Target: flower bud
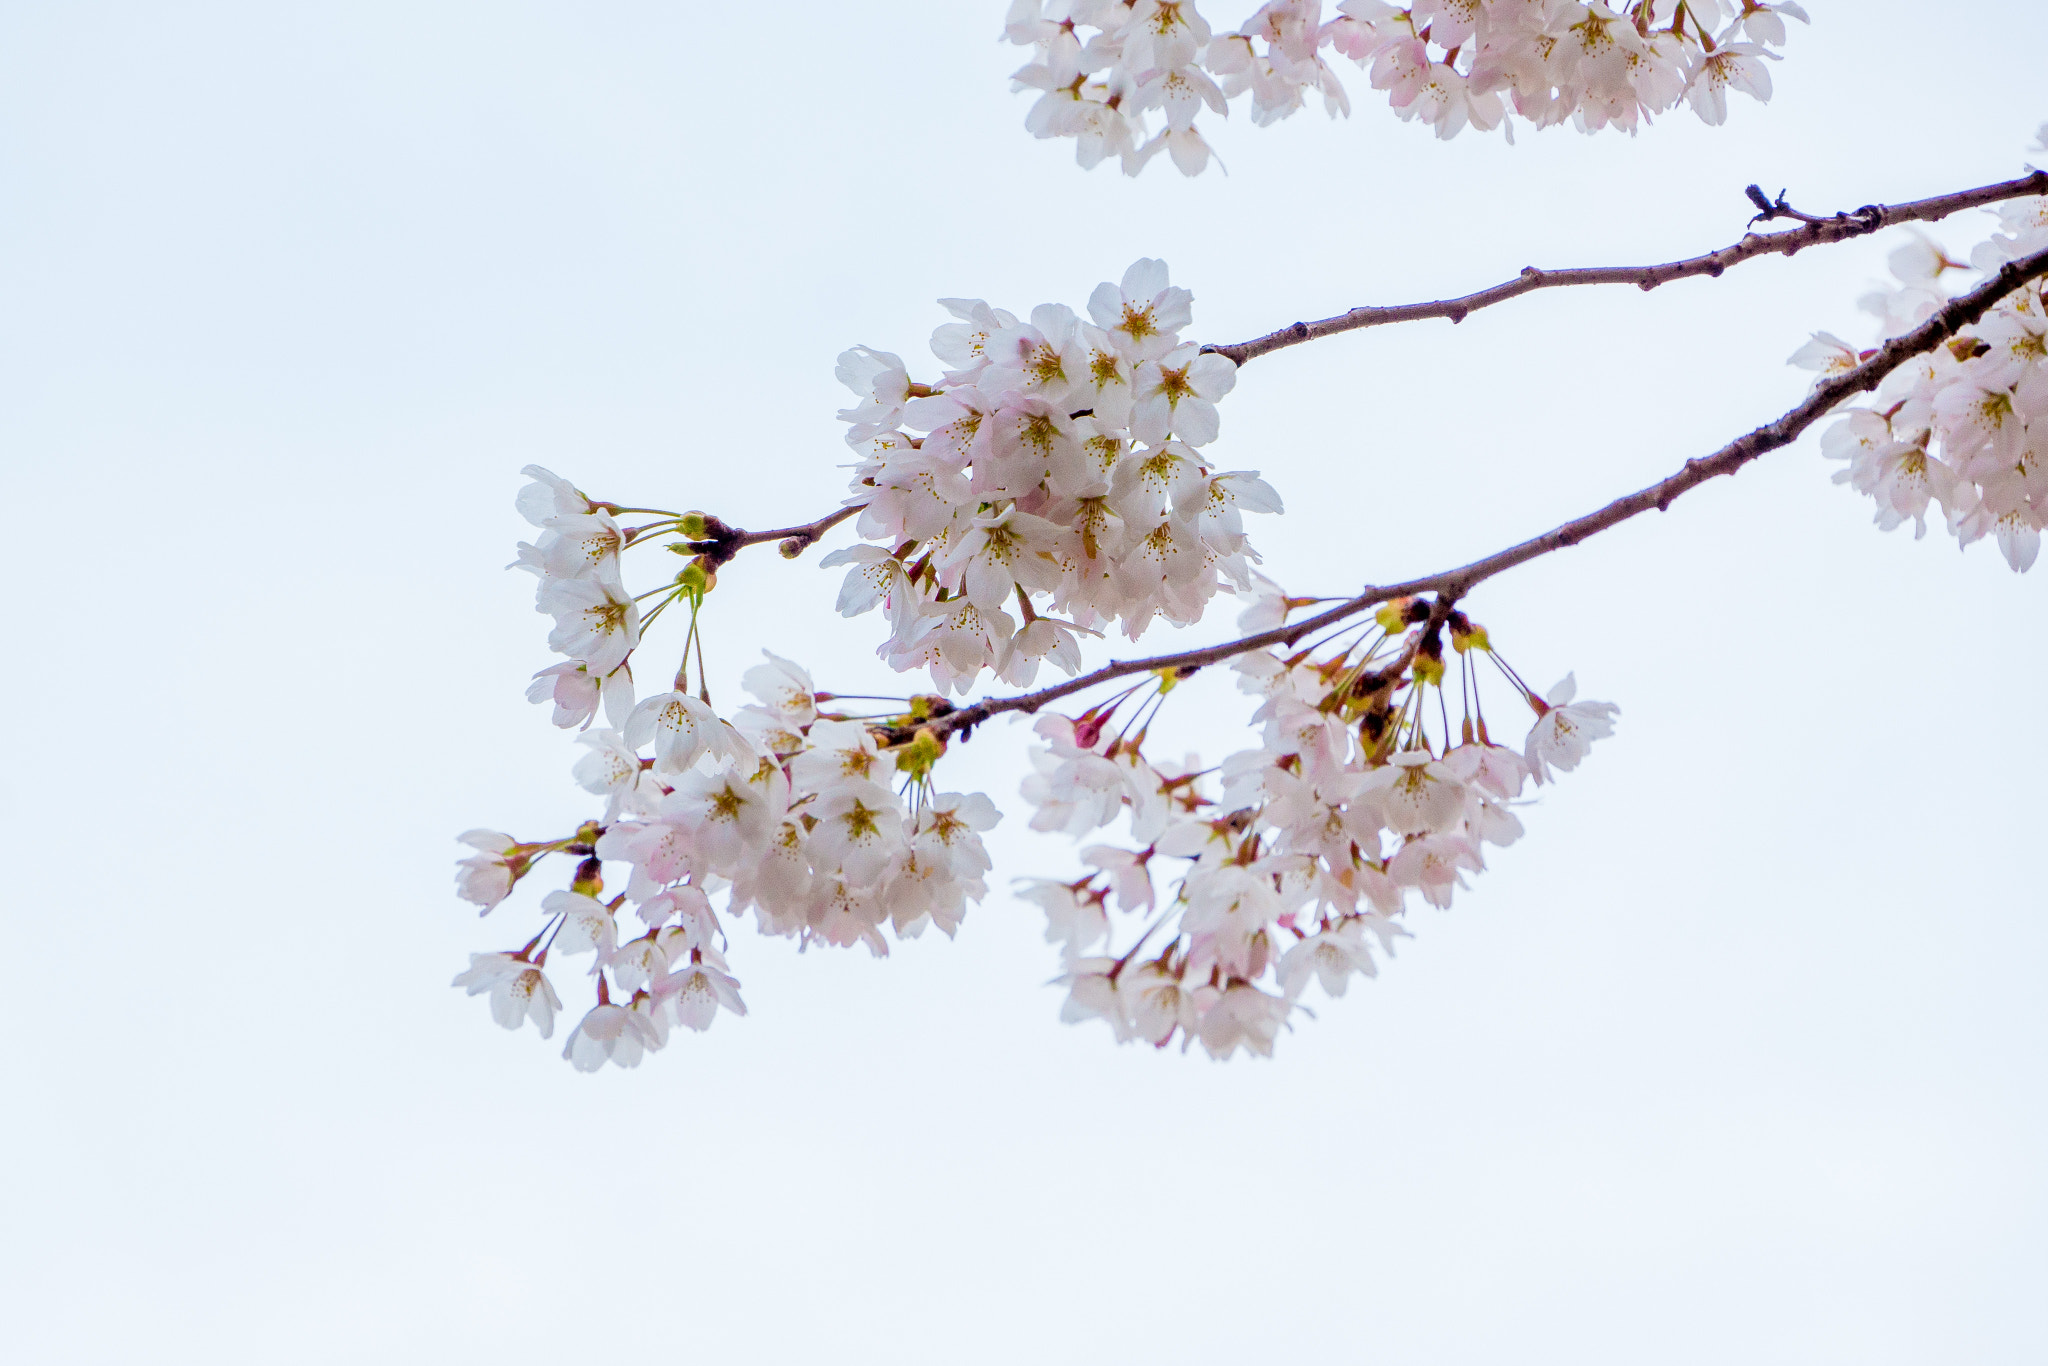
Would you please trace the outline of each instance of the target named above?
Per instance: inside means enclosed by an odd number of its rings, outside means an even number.
[[[920,728],[911,742],[897,751],[896,769],[917,778],[926,777],[939,757],[945,752],[945,744],[930,728]]]
[[[1462,654],[1474,649],[1490,653],[1490,642],[1485,628],[1471,621],[1459,612],[1452,612],[1447,621],[1454,650]]]
[[[1425,632],[1417,643],[1410,673],[1417,686],[1426,684],[1440,686],[1445,672],[1443,657],[1441,633],[1433,626]]]
[[[716,574],[706,557],[699,555],[677,574],[675,583],[693,598],[699,600],[715,586]]]
[[[684,537],[693,541],[701,541],[707,539],[710,533],[705,514],[695,510],[685,513],[679,522],[679,529]]]

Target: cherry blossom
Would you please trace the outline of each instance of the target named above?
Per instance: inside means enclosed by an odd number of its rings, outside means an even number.
[[[638,1066],[647,1051],[659,1048],[664,1041],[650,1023],[646,1014],[606,1002],[593,1007],[582,1019],[567,1041],[563,1054],[579,1071],[591,1072],[600,1070],[608,1061],[624,1069]]]
[[[635,703],[631,669],[623,665],[606,674],[593,673],[584,661],[570,661],[537,671],[527,693],[530,702],[554,704],[553,723],[562,728],[587,727],[595,717],[601,703],[613,727],[623,726]]]
[[[458,896],[477,905],[485,915],[508,896],[525,862],[520,847],[511,836],[485,829],[474,829],[459,836],[460,841],[482,852],[460,861],[458,875]]]
[[[537,604],[540,610],[553,616],[557,622],[548,639],[549,647],[580,662],[588,672],[606,676],[619,669],[639,642],[639,615],[637,606],[618,586],[596,578],[552,579],[543,583]]]
[[[1537,784],[1551,781],[1551,770],[1570,771],[1589,753],[1593,741],[1613,734],[1613,718],[1619,711],[1613,704],[1601,702],[1575,702],[1577,686],[1575,676],[1568,674],[1538,703],[1539,718],[1530,732],[1523,751],[1530,772]]]
[[[690,771],[705,755],[716,754],[737,758],[748,752],[744,740],[709,704],[680,690],[651,696],[640,703],[627,721],[624,738],[634,749],[653,744],[655,769],[667,775]]]
[[[1377,976],[1367,916],[1343,916],[1333,925],[1297,942],[1282,956],[1277,977],[1287,1000],[1297,1000],[1313,979],[1326,995],[1334,998],[1346,995],[1352,976]],[[1378,919],[1390,935],[1406,933],[1395,928],[1390,920]]]
[[[709,1028],[719,1009],[743,1016],[748,1012],[739,994],[739,983],[728,974],[704,960],[704,955],[700,953],[698,959],[680,971],[665,978],[655,987],[654,997],[658,1000],[666,999],[678,1023],[699,1033]]]
[[[492,1018],[507,1030],[516,1030],[530,1018],[543,1039],[551,1037],[556,1013],[561,1009],[561,1002],[538,965],[508,953],[471,954],[471,968],[454,979],[452,985],[466,988],[470,996],[489,993]]]
[[[1034,58],[1013,75],[1013,90],[1036,92],[1025,126],[1037,138],[1071,138],[1084,168],[1115,158],[1126,174],[1136,175],[1162,151],[1187,176],[1203,172],[1214,153],[1197,122],[1204,112],[1226,117],[1232,101],[1249,94],[1252,123],[1263,126],[1288,118],[1316,96],[1330,117],[1350,114],[1350,98],[1325,50],[1356,63],[1398,116],[1448,139],[1468,127],[1511,130],[1515,118],[1540,129],[1569,121],[1586,133],[1612,127],[1631,132],[1684,101],[1707,124],[1725,122],[1730,89],[1767,102],[1773,89],[1767,64],[1787,42],[1786,18],[1809,22],[1800,4],[1739,0],[1640,0],[1613,6],[1593,0],[1421,0],[1402,6],[1375,0],[1340,0],[1327,15],[1323,0],[1269,0],[1233,31],[1215,31],[1192,0],[1012,0],[1003,33],[1011,43],[1032,49]]]

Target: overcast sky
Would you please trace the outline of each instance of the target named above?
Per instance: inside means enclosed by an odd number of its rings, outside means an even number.
[[[15,1043],[0,1064],[0,1354],[24,1363],[589,1361],[644,1352],[734,1362],[1927,1363],[2036,1363],[2048,1356],[2048,927],[2042,877],[2044,578],[2012,576],[1991,547],[1879,534],[1810,440],[1649,518],[1490,583],[1466,603],[1524,675],[1622,705],[1620,733],[1524,816],[1529,830],[1448,914],[1419,909],[1397,961],[1284,1038],[1272,1063],[1155,1053],[1057,1022],[1056,958],[1008,878],[1076,866],[1072,848],[1021,828],[1022,727],[987,726],[940,771],[1005,808],[991,893],[953,943],[931,935],[883,961],[734,936],[750,1009],[626,1072],[583,1075],[446,984],[473,950],[516,946],[535,921],[530,898],[480,923],[449,884],[459,830],[553,831],[587,809],[567,776],[576,749],[521,694],[547,656],[526,577],[510,574],[519,466],[537,460],[596,492],[773,526],[826,511],[844,485],[833,356],[855,342],[921,355],[943,295],[1076,304],[1139,255],[1160,255],[1195,293],[1195,335],[1231,342],[1307,316],[1479,287],[1525,267],[1666,260],[1738,237],[1752,180],[1823,212],[2016,175],[2040,120],[2048,10],[1814,0],[1764,107],[1739,98],[1721,130],[1678,113],[1641,135],[1431,138],[1353,78],[1355,117],[1215,131],[1229,175],[1081,173],[1064,146],[1027,137],[997,0],[717,7],[667,0],[0,4],[0,446],[16,507],[1,549],[16,605],[1,699],[0,794],[18,865],[5,899]],[[1866,337],[1856,306],[1891,242],[1823,249],[1656,291],[1552,292],[1476,316],[1329,340],[1252,363],[1223,410],[1223,463],[1263,470],[1291,511],[1253,529],[1272,573],[1297,593],[1341,592],[1462,562],[1631,490],[1791,406],[1806,380],[1782,361],[1816,327]],[[833,616],[834,574],[764,556],[729,569],[708,611],[713,685],[726,695],[763,645],[798,654],[837,691],[886,689],[876,620]],[[1242,746],[1243,702],[1205,676],[1170,715],[1176,743],[1216,757]],[[1987,230],[1974,214],[1936,231],[1960,250]],[[1218,639],[1230,615],[1147,645]]]

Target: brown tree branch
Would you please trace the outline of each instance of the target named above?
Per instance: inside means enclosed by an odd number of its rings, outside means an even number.
[[[1670,281],[1696,276],[1718,276],[1731,266],[1766,255],[1792,255],[1809,246],[1827,244],[1867,235],[1887,226],[1912,221],[1934,221],[1960,211],[2010,199],[2048,194],[2048,171],[2036,171],[2026,177],[1897,205],[1870,205],[1823,219],[1799,214],[1780,203],[1766,206],[1773,216],[1801,217],[1803,227],[1779,233],[1747,234],[1735,244],[1701,256],[1656,265],[1545,270],[1527,266],[1515,279],[1457,298],[1386,307],[1360,307],[1333,317],[1295,324],[1250,341],[1204,347],[1241,365],[1253,358],[1308,341],[1370,327],[1442,317],[1456,324],[1473,312],[1540,289],[1584,285],[1634,284],[1646,292]]]
[[[810,523],[758,532],[750,532],[729,525],[715,517],[705,517],[706,539],[689,543],[689,548],[709,560],[713,569],[723,566],[746,547],[780,540],[779,550],[784,558],[795,559],[834,526],[859,512],[862,507],[855,505],[842,507]]]
[[[861,511],[860,505],[842,507],[827,515],[807,524],[754,533],[741,533],[737,548],[769,541],[780,541],[779,551],[786,558],[796,558],[833,527]]]
[[[1872,233],[1884,227],[1911,221],[1934,221],[1969,208],[2036,195],[2048,195],[2048,171],[2036,171],[2024,177],[1897,205],[1871,205],[1823,219],[1793,211],[1780,196],[1774,205],[1753,185],[1746,192],[1767,211],[1757,217],[1795,217],[1805,225],[1796,230],[1762,235],[1751,233],[1734,245],[1706,255],[1658,265],[1634,267],[1597,267],[1545,271],[1529,266],[1516,279],[1458,298],[1386,307],[1363,307],[1315,322],[1300,322],[1248,342],[1203,347],[1241,364],[1254,357],[1319,338],[1380,325],[1443,317],[1455,324],[1474,311],[1538,290],[1577,285],[1634,284],[1646,291],[1673,280],[1701,275],[1718,276],[1729,266],[1766,255],[1792,255],[1808,246],[1829,244]],[[715,570],[749,546],[778,540],[784,558],[797,558],[831,528],[860,510],[845,506],[810,523],[762,532],[747,532],[707,518],[712,535],[691,548],[710,557]]]
[[[979,700],[924,724],[939,736],[963,733],[990,717],[1007,712],[1033,713],[1049,703],[1120,677],[1167,669],[1190,670],[1274,645],[1292,646],[1308,634],[1339,623],[1391,599],[1434,593],[1439,597],[1432,618],[1486,579],[1546,554],[1569,547],[1647,511],[1667,509],[1674,499],[1718,476],[1732,474],[1764,454],[1791,444],[1803,431],[1849,397],[1870,390],[1913,357],[1927,353],[1984,315],[1996,302],[2028,282],[2048,276],[2048,248],[2008,263],[1982,284],[1950,301],[1921,325],[1887,343],[1856,368],[1819,383],[1808,398],[1776,420],[1743,435],[1709,456],[1692,459],[1673,475],[1541,535],[1456,568],[1384,587],[1367,586],[1360,594],[1304,620],[1207,647],[1110,664],[1057,685],[1024,694]]]

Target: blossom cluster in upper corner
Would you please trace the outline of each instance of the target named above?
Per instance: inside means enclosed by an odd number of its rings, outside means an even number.
[[[1729,89],[1767,101],[1773,88],[1766,63],[1786,41],[1785,16],[1806,21],[1804,9],[1789,0],[1645,0],[1618,6],[1569,0],[1417,0],[1403,7],[1378,0],[1342,0],[1327,19],[1322,0],[1270,0],[1233,32],[1215,32],[1192,0],[1013,0],[1004,32],[1012,43],[1033,48],[1034,59],[1014,74],[1014,89],[1039,91],[1026,125],[1039,138],[1071,138],[1084,168],[1114,157],[1133,176],[1163,150],[1185,175],[1202,172],[1214,155],[1196,122],[1204,111],[1226,117],[1233,99],[1248,95],[1252,122],[1262,126],[1290,116],[1314,95],[1331,116],[1350,113],[1349,95],[1323,53],[1328,48],[1369,70],[1369,82],[1404,120],[1420,120],[1446,139],[1467,127],[1512,129],[1512,116],[1539,128],[1569,122],[1586,132],[1611,127],[1632,131],[1683,101],[1710,125],[1725,121]]]

